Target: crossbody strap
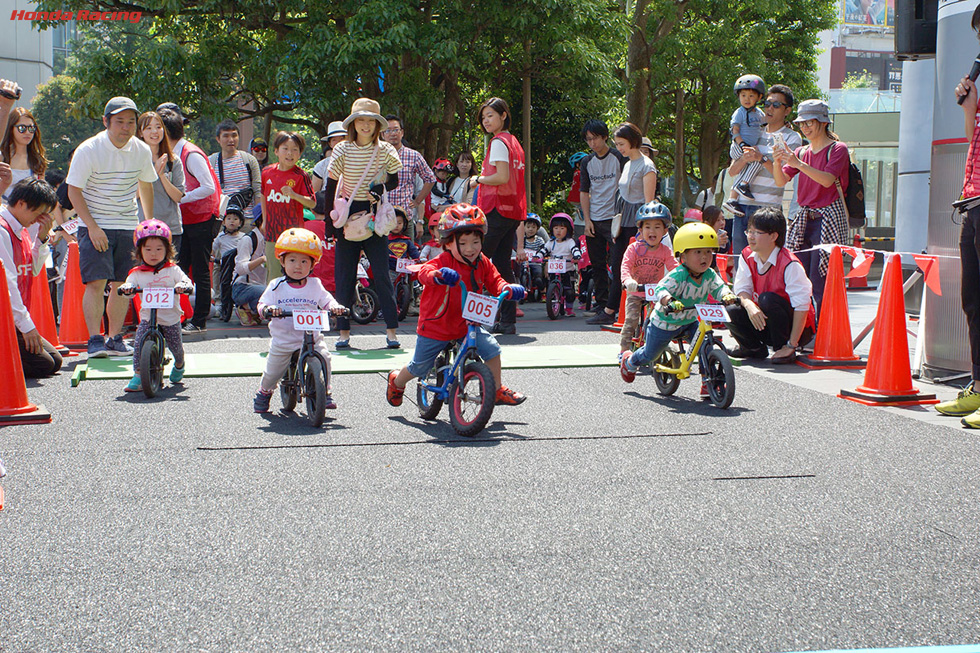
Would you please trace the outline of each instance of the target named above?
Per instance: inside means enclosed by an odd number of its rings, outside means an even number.
[[[367,178],[369,173],[380,150],[380,145],[376,144],[375,148],[369,161],[365,168],[364,172],[352,191],[349,198],[352,200],[356,195]],[[338,183],[338,189],[337,194],[341,195],[341,188],[342,184]]]

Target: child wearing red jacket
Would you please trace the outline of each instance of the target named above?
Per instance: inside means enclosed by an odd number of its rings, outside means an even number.
[[[486,215],[477,207],[465,204],[457,204],[445,210],[439,224],[438,233],[446,251],[420,267],[418,278],[423,287],[417,331],[418,337],[411,362],[400,370],[389,372],[386,396],[388,403],[395,407],[401,405],[405,387],[410,380],[427,375],[438,355],[450,342],[464,338],[468,327],[462,316],[462,292],[460,281],[471,292],[495,296],[507,290],[512,300],[518,301],[526,295],[523,286],[507,283],[482,251],[483,239],[487,231]],[[518,405],[527,398],[504,386],[501,379],[500,347],[494,337],[481,326],[477,338],[477,351],[492,373],[497,386],[496,405]]]

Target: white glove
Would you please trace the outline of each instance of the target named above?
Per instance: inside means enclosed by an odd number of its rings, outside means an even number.
[[[630,279],[625,282],[625,287],[627,291],[631,292],[637,292],[639,286],[638,282],[634,279]]]

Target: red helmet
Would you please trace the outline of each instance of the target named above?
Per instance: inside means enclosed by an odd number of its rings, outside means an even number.
[[[433,214],[429,217],[427,226],[430,229],[434,227],[438,227],[443,214],[442,212],[438,212]]]
[[[445,171],[451,173],[453,170],[453,165],[449,160],[442,158],[436,160],[433,166],[433,170],[436,172],[441,171]]]
[[[483,211],[476,206],[460,203],[451,206],[443,211],[442,216],[438,224],[438,232],[440,239],[445,239],[459,233],[477,231],[485,235],[488,230],[487,220]]]

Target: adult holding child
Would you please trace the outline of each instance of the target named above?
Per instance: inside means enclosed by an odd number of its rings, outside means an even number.
[[[807,250],[799,252],[798,256],[813,286],[813,295],[819,307],[823,295],[829,255],[812,249],[821,244],[846,244],[848,225],[842,195],[848,189],[850,157],[848,147],[830,130],[829,107],[825,101],[813,99],[801,103],[796,121],[810,145],[791,150],[787,147],[776,147],[773,174],[777,185],[783,187],[795,176],[800,175],[797,197],[800,208],[789,224],[786,240],[786,247],[792,251]]]
[[[478,205],[487,217],[488,229],[483,245],[483,254],[490,258],[500,275],[510,284],[517,283],[511,263],[511,252],[515,250],[518,263],[526,261],[527,257],[524,247],[524,232],[522,224],[527,214],[524,176],[525,168],[525,153],[517,138],[510,133],[511,114],[507,101],[493,96],[481,105],[477,114],[478,123],[489,139],[481,173],[475,180],[478,185]],[[504,300],[500,310],[500,322],[494,333],[516,335],[516,301]]]
[[[30,111],[22,106],[11,110],[0,147],[0,160],[9,163],[11,174],[11,186],[26,178],[44,179],[45,172],[49,163],[45,155],[40,129]],[[8,201],[8,194],[4,192],[3,199]]]
[[[771,360],[775,364],[787,364],[795,361],[797,348],[811,339],[815,329],[815,315],[811,300],[812,285],[796,255],[784,248],[787,226],[781,208],[764,206],[750,216],[746,233],[748,244],[740,253],[740,261],[733,285],[735,294],[741,298],[741,305],[728,308],[731,317],[730,330],[739,345],[730,354],[737,358],[766,359],[769,346],[775,350]]]
[[[338,302],[346,307],[353,304],[358,265],[362,251],[366,254],[375,273],[374,282],[386,325],[386,347],[400,348],[396,333],[398,324],[393,284],[388,274],[388,238],[370,231],[368,236],[357,232],[355,224],[350,224],[350,219],[362,213],[366,216],[374,215],[383,192],[397,188],[402,163],[393,145],[380,140],[381,133],[389,128],[388,120],[380,114],[380,103],[368,98],[360,98],[353,103],[350,115],[342,123],[347,132],[346,140],[334,148],[324,192],[325,212],[329,217],[336,207],[339,220],[331,217],[336,228],[335,278]],[[336,319],[340,336],[334,347],[341,349],[350,348],[350,324],[348,318],[341,316]],[[334,202],[339,196],[344,202]]]

